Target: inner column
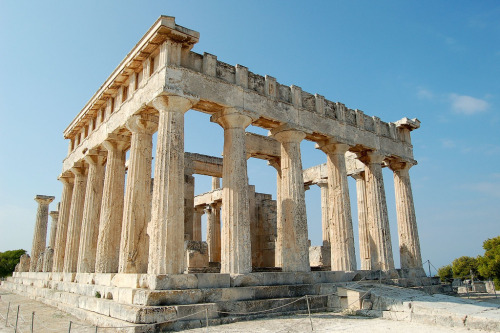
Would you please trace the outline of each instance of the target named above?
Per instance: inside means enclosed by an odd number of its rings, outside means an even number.
[[[37,195],[35,198],[38,204],[35,227],[33,237],[30,266],[30,272],[35,272],[36,271],[38,259],[42,253],[45,249],[46,244],[47,228],[48,220],[49,204],[53,201],[55,197],[42,195]]]
[[[74,178],[73,173],[67,172],[58,178],[63,183],[63,189],[61,197],[61,202],[59,210],[58,226],[57,229],[54,247],[53,265],[52,272],[63,272],[65,248],[67,236],[67,231],[72,199],[74,184]]]

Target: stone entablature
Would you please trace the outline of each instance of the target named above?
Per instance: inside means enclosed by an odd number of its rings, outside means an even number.
[[[63,172],[70,169],[74,163],[82,159],[86,151],[97,147],[112,133],[129,135],[125,127],[126,120],[135,113],[148,112],[152,101],[158,94],[191,96],[195,101],[191,109],[213,114],[229,107],[248,111],[253,125],[272,130],[284,122],[304,131],[307,140],[320,141],[330,138],[350,145],[353,151],[361,149],[376,150],[386,156],[394,156],[409,161],[413,160],[412,148],[409,131],[419,127],[419,121],[406,119],[393,123],[382,122],[378,117],[368,116],[361,111],[347,108],[341,103],[329,101],[322,96],[305,92],[299,87],[281,85],[274,77],[257,75],[240,65],[232,66],[219,61],[216,56],[206,53],[202,55],[189,51],[199,38],[199,33],[176,25],[173,17],[162,16],[127,56],[64,132],[65,138],[70,140],[69,152],[63,164]]]

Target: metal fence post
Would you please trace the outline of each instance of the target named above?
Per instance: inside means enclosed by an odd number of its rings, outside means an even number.
[[[18,305],[16,319],[16,321],[14,333],[17,333],[18,322],[19,314],[20,305]]]
[[[32,314],[31,327],[31,333],[33,333],[34,323],[34,317],[35,313],[33,310]]]
[[[5,327],[8,327],[8,319],[10,308],[10,303],[9,301],[8,306],[6,317],[6,320]]]

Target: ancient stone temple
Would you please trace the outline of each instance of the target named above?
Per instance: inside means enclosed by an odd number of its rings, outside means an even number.
[[[230,313],[273,308],[305,295],[316,295],[307,302],[301,301],[279,311],[325,310],[342,307],[344,296],[336,292],[339,282],[382,279],[401,285],[420,285],[433,282],[424,278],[409,170],[415,164],[410,135],[420,124],[419,120],[406,118],[393,122],[387,122],[295,86],[281,85],[275,77],[253,74],[246,66],[225,64],[209,53],[200,54],[190,51],[199,39],[200,33],[176,24],[174,17],[162,16],[156,21],[64,131],[69,147],[59,179],[64,184],[59,209],[51,212],[50,240],[46,250],[48,207],[54,197],[37,196],[38,210],[31,257],[26,257],[6,287],[33,295],[96,323],[119,326],[138,324],[131,330],[140,331],[195,327],[208,317],[214,325],[234,317]],[[224,129],[223,158],[186,152],[184,148],[184,115],[189,110],[211,114],[210,120]],[[323,246],[310,248],[307,227],[305,191],[312,184],[321,188]],[[256,191],[248,182],[246,161],[250,158],[265,159],[276,172],[277,198]],[[390,167],[394,177],[401,268],[395,269],[382,170]],[[303,170],[300,146],[302,140],[312,141],[325,155],[326,164]],[[213,177],[211,192],[195,195],[195,174]],[[349,195],[357,195],[359,239],[354,239]],[[250,124],[270,131],[268,137],[246,132]],[[348,176],[356,179],[356,193],[349,193]],[[206,241],[202,241],[202,215],[207,219]],[[359,250],[360,263],[356,261],[355,244]],[[157,137],[154,153],[153,136]]]

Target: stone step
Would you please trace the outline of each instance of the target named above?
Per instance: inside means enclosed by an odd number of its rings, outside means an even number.
[[[195,304],[160,306],[143,306],[118,303],[113,300],[84,296],[66,292],[55,291],[47,288],[37,288],[32,286],[15,284],[7,281],[4,287],[40,299],[46,300],[51,304],[63,308],[75,308],[96,313],[103,316],[108,316],[125,322],[147,324],[170,321],[185,320],[191,321],[196,320],[204,320],[206,316],[210,319],[258,314],[263,311],[280,313],[307,309],[307,300],[301,297],[272,298],[253,300],[237,300]],[[310,309],[325,309],[332,305],[336,300],[335,296],[322,295],[309,298]],[[277,309],[270,311],[266,310]]]

